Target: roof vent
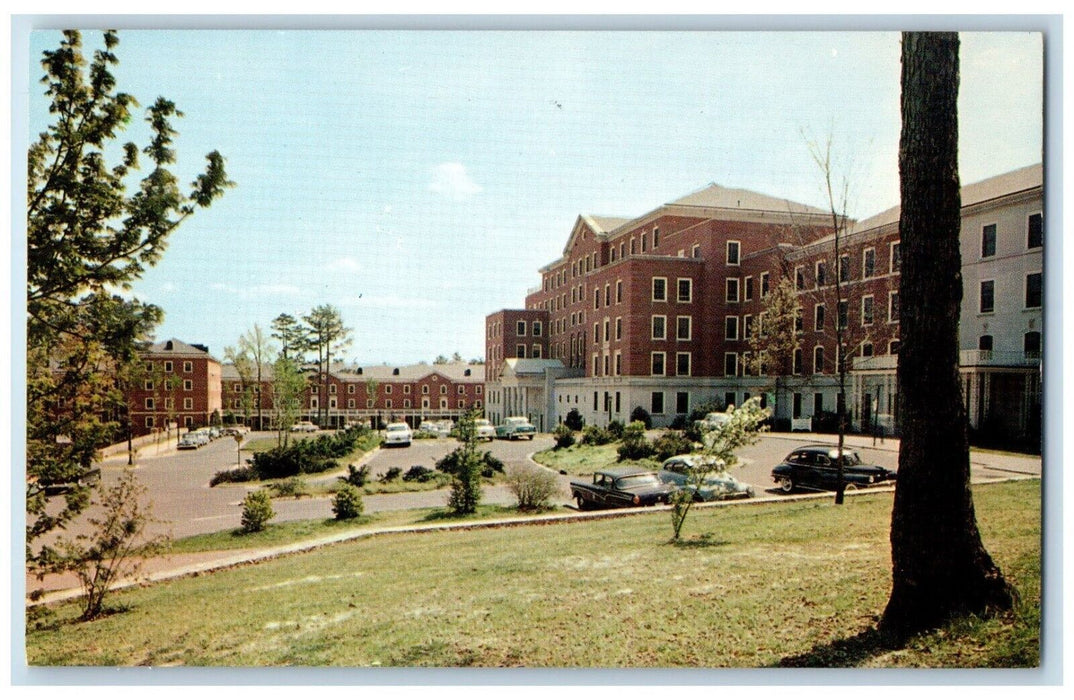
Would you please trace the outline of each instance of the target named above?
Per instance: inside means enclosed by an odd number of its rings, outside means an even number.
[[[362,367],[358,367],[356,371],[356,372],[358,375],[362,375],[363,373],[363,369]]]
[[[464,373],[464,376],[471,376],[471,371],[470,369],[466,369]]]
[[[395,376],[397,376],[401,373],[400,372],[399,368],[394,368],[392,373],[394,377]]]
[[[172,340],[170,340],[166,342],[165,346],[165,350],[170,351],[174,349],[174,345]]]

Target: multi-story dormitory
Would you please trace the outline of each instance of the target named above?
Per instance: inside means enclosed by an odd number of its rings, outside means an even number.
[[[636,406],[647,410],[656,426],[669,425],[702,404],[735,405],[758,393],[784,426],[804,427],[838,407],[836,324],[841,324],[848,371],[847,409],[856,429],[897,431],[895,371],[900,338],[898,317],[899,239],[897,208],[851,225],[840,237],[837,260],[831,212],[756,193],[713,185],[633,219],[581,216],[574,224],[561,257],[541,269],[541,285],[527,295],[524,310],[501,310],[486,317],[486,412],[494,422],[507,415],[526,414],[540,429],[549,430],[576,408],[590,425],[628,420]],[[1040,164],[963,187],[961,364],[971,428],[1039,441],[1042,310],[1043,184]],[[790,374],[775,380],[748,372],[749,332],[762,312],[766,295],[784,276],[794,282],[802,312],[800,344]]]
[[[405,420],[416,428],[423,420],[456,419],[467,411],[484,409],[483,367],[459,362],[429,365],[350,367],[334,365],[322,387],[314,367],[307,367],[308,382],[300,401],[298,420],[311,420],[325,427],[338,427],[351,422],[375,425],[391,420]],[[272,366],[263,366],[259,383],[256,374],[243,378],[232,364],[220,364],[203,345],[188,344],[174,339],[152,345],[142,356],[146,369],[145,377],[133,391],[129,401],[133,435],[146,435],[173,423],[185,429],[209,425],[212,421],[241,422],[255,428],[272,429],[276,415],[272,389]]]

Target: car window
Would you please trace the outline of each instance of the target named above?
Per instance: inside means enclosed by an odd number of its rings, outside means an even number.
[[[629,476],[622,477],[616,480],[616,486],[622,489],[643,486],[658,485],[659,481],[654,474],[638,474]]]

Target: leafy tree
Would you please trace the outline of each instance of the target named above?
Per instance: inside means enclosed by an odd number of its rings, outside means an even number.
[[[572,408],[567,414],[564,420],[564,424],[570,429],[574,431],[580,431],[583,429],[585,422],[583,417],[577,408]]]
[[[482,459],[477,450],[477,433],[475,425],[476,413],[471,411],[464,414],[457,423],[457,439],[462,443],[459,449],[455,467],[452,473],[452,480],[448,503],[449,508],[454,514],[462,515],[475,513],[481,499],[481,480]]]
[[[774,376],[776,402],[780,402],[782,385],[787,376],[793,376],[795,355],[800,349],[802,330],[802,308],[793,282],[788,277],[781,277],[764,298],[762,311],[751,328],[743,329],[750,351],[743,362],[747,373]]]
[[[134,577],[140,572],[145,559],[160,553],[168,546],[169,538],[165,535],[147,536],[147,526],[155,522],[150,513],[150,506],[142,502],[147,492],[130,469],[125,471],[116,484],[103,490],[99,495],[100,514],[88,518],[89,531],[60,544],[61,557],[52,564],[51,571],[74,573],[83,589],[82,620],[95,619],[103,613],[105,600],[113,585],[123,578]]]
[[[273,363],[274,348],[269,342],[259,325],[255,324],[253,328],[241,336],[239,340],[239,347],[242,353],[249,361],[252,377],[255,381],[253,392],[256,405],[258,430],[262,429],[263,423],[261,393],[263,382],[264,369]]]
[[[340,487],[333,499],[332,506],[332,510],[336,519],[341,520],[353,519],[362,515],[364,506],[361,494],[357,487],[349,483],[344,483]]]
[[[320,393],[318,404],[319,425],[326,428],[328,421],[328,382],[333,352],[341,353],[351,342],[351,329],[344,326],[341,313],[337,308],[329,304],[324,304],[316,307],[303,319],[309,329],[310,346],[317,352],[317,383]],[[324,419],[320,418],[323,411]]]
[[[50,549],[35,551],[36,539],[76,517],[88,503],[88,494],[80,488],[67,495],[63,507],[47,508],[48,500],[36,485],[47,481],[72,481],[91,466],[97,448],[115,437],[115,426],[103,418],[122,397],[116,390],[116,369],[136,356],[163,315],[159,308],[115,295],[116,290],[126,288],[161,258],[169,235],[199,208],[207,207],[230,186],[219,152],[208,153],[206,170],[196,177],[186,195],[169,169],[175,163],[173,118],[183,116],[172,102],[160,96],[145,112],[153,136],[145,146],[115,143],[139,104],[132,95],[117,91],[112,69],[118,64],[116,31],[104,31],[103,44],[87,63],[79,31],[66,31],[58,49],[43,52],[42,66],[52,122],[29,148],[27,191],[27,564],[46,563]],[[141,155],[149,161],[149,174],[134,182]],[[122,154],[110,165],[115,152]]]
[[[897,639],[938,626],[954,616],[1011,609],[1017,595],[984,548],[976,522],[970,483],[968,428],[960,391],[958,367],[958,323],[962,293],[959,239],[961,208],[958,168],[957,96],[959,76],[957,33],[906,32],[902,44],[902,129],[899,153],[901,189],[900,233],[901,237],[900,323],[902,340],[897,371],[900,394],[901,447],[891,529],[893,589],[879,626],[883,633]]]
[[[224,358],[234,366],[239,376],[241,393],[240,402],[244,425],[248,425],[254,402],[255,390],[253,383],[253,365],[250,355],[240,344],[239,348],[232,346],[225,347]],[[258,429],[262,428],[259,421]],[[258,391],[257,396],[261,396]]]
[[[738,464],[737,451],[757,441],[764,428],[762,424],[770,415],[770,411],[760,407],[760,396],[754,396],[737,408],[728,408],[730,419],[706,432],[703,437],[703,458],[687,475],[687,485],[673,494],[671,515],[673,528],[673,539],[678,540],[683,526],[694,501],[694,495],[710,474],[732,468]]]
[[[276,514],[272,506],[269,494],[263,490],[258,490],[247,494],[243,502],[243,510],[241,518],[241,532],[248,534],[263,531],[266,525]]]
[[[286,446],[289,440],[290,428],[296,422],[301,410],[301,401],[306,385],[306,377],[293,359],[281,355],[273,365],[272,399],[277,433],[277,443],[281,446]]]

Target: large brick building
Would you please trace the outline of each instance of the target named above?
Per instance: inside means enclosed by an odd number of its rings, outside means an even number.
[[[851,226],[839,238],[839,257],[830,212],[760,194],[713,185],[633,219],[582,216],[574,223],[562,256],[540,270],[542,285],[527,296],[524,311],[498,311],[486,317],[488,413],[498,417],[509,409],[541,419],[548,430],[574,407],[589,423],[626,422],[636,406],[650,412],[656,425],[667,425],[704,403],[736,404],[757,393],[775,406],[779,420],[806,419],[835,410],[838,403],[836,323],[841,324],[852,383],[847,405],[859,429],[882,421],[890,430],[898,396],[893,376],[899,344],[898,319],[899,241],[897,208]],[[1042,169],[1037,165],[964,187],[962,240],[965,299],[962,315],[962,361],[972,426],[979,427],[1001,419],[1010,435],[1031,433],[1039,427],[1039,366],[1041,309]],[[798,353],[781,381],[747,372],[748,334],[763,312],[765,296],[783,276],[793,281],[802,311]],[[507,334],[510,324],[541,324],[541,357],[559,361],[553,381],[530,366],[522,381],[509,363],[512,358],[534,358],[530,347]],[[518,402],[520,381],[538,397],[533,405]]]
[[[172,339],[152,345],[140,354],[145,371],[130,392],[128,407],[133,435],[145,435],[164,428],[175,422],[181,429],[208,425],[215,414],[219,415],[222,408],[221,378],[222,366],[209,352],[207,347]]]

